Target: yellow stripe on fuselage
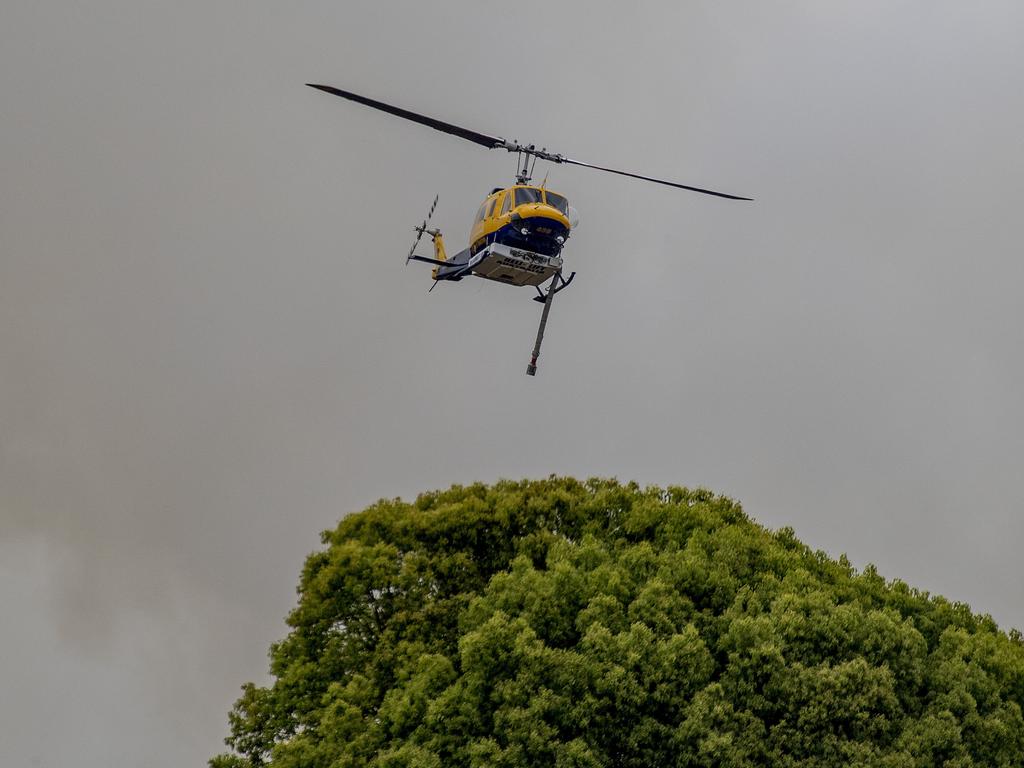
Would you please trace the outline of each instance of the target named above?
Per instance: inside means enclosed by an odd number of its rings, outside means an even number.
[[[570,226],[568,218],[556,208],[545,203],[528,203],[512,206],[503,215],[501,212],[506,195],[513,194],[513,190],[527,188],[540,192],[542,188],[517,185],[494,193],[486,198],[482,207],[485,216],[475,219],[469,238],[471,248],[484,241],[486,237],[492,234],[511,222],[515,213],[522,219],[531,218],[548,218],[560,223],[568,229]],[[489,210],[491,216],[486,215]]]

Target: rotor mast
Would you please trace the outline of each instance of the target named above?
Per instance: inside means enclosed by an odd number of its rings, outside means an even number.
[[[514,141],[505,143],[494,148],[504,148],[510,152],[514,151],[518,153],[517,162],[516,184],[520,185],[526,185],[530,183],[535,166],[537,157],[547,155],[546,150],[544,149],[537,151],[534,145],[522,146]],[[522,166],[519,168],[519,158],[521,158]],[[529,159],[533,157],[532,163]]]

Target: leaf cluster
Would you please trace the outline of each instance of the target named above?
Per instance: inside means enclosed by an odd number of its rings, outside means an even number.
[[[288,636],[271,648],[272,686],[246,685],[230,716],[232,753],[211,759],[211,768],[432,768],[537,767],[646,768],[650,766],[951,768],[1024,766],[1024,646],[1018,633],[1002,634],[992,620],[946,600],[882,578],[871,566],[860,572],[800,543],[789,528],[771,532],[753,523],[735,502],[702,489],[654,488],[552,477],[547,480],[480,484],[424,494],[411,503],[388,499],[343,520],[305,564]]]

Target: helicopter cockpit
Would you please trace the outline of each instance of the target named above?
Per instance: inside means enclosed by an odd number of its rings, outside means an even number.
[[[565,216],[568,211],[568,202],[566,198],[560,195],[542,188],[528,187],[523,186],[514,188],[515,200],[515,206],[534,203],[547,204],[557,209]]]
[[[575,227],[574,221],[576,216],[575,211],[569,204],[565,197],[542,187],[517,186],[510,189],[505,197],[505,205],[514,208],[526,205],[544,205],[553,209],[556,213],[555,218],[569,219],[568,229]],[[545,214],[534,209],[534,215],[546,216],[551,214]],[[514,193],[514,203],[512,201]]]

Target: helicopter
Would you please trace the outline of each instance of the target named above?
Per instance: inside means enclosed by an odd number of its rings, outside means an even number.
[[[535,146],[481,133],[327,85],[306,83],[310,87],[461,138],[490,149],[502,149],[517,154],[515,184],[492,189],[478,209],[470,233],[468,247],[448,257],[440,229],[427,227],[439,200],[436,195],[425,220],[415,227],[416,237],[406,259],[432,264],[432,290],[441,281],[457,282],[472,276],[517,286],[533,286],[537,292],[533,299],[544,304],[527,375],[535,376],[546,325],[554,296],[572,282],[576,273],[563,277],[562,249],[579,222],[578,215],[565,196],[546,188],[546,182],[538,186],[530,183],[538,159],[557,164],[575,165],[726,199],[748,201],[752,199],[582,162]],[[432,238],[434,257],[417,255],[415,251],[425,233]],[[540,288],[547,281],[547,290]]]

